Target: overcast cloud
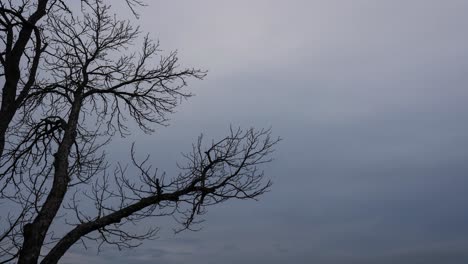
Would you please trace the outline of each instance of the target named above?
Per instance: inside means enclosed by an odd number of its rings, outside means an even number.
[[[333,264],[344,263],[369,264],[468,263],[468,113],[468,0],[444,0],[310,0],[306,1],[246,0],[231,1],[209,0],[196,1],[188,0],[168,1],[152,0],[141,12],[140,26],[160,41],[163,50],[179,50],[181,65],[210,70],[207,79],[190,83],[196,96],[183,103],[167,128],[160,128],[153,136],[145,136],[138,132],[131,138],[115,140],[111,147],[116,159],[125,158],[132,140],[137,140],[138,152],[151,153],[155,164],[169,173],[176,173],[175,163],[201,132],[214,139],[223,136],[230,126],[272,127],[275,134],[284,138],[277,149],[274,162],[265,167],[274,182],[273,189],[258,202],[232,201],[209,209],[202,231],[172,235],[171,228],[175,226],[171,219],[153,223],[163,228],[160,239],[148,242],[135,250],[119,252],[111,249],[99,254],[74,249],[62,263],[138,263],[245,264],[306,263]],[[118,13],[124,10],[116,4]]]

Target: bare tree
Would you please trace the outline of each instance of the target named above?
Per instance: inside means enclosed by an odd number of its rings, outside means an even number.
[[[0,54],[0,62],[2,66],[0,74],[4,79],[1,102],[0,113],[0,156],[1,158],[5,145],[6,132],[13,118],[23,102],[29,91],[34,84],[40,58],[45,46],[42,41],[42,36],[41,31],[36,25],[40,19],[46,15],[47,11],[47,0],[39,0],[34,5],[28,1],[21,2],[9,0],[0,2],[0,18],[2,50]],[[21,63],[23,58],[27,58],[26,65],[21,69]]]
[[[127,225],[153,217],[172,215],[180,225],[178,231],[192,229],[207,206],[220,203],[232,198],[243,199],[254,199],[268,190],[271,183],[257,166],[270,161],[269,156],[279,139],[272,139],[270,130],[231,129],[228,136],[205,146],[201,136],[191,151],[184,156],[186,162],[179,166],[181,173],[171,177],[152,169],[149,158],[138,161],[132,146],[130,165],[119,164],[113,168],[106,160],[103,150],[115,134],[125,135],[131,132],[127,123],[133,122],[145,132],[152,133],[155,125],[167,125],[167,117],[182,100],[192,96],[186,89],[186,80],[190,78],[203,79],[205,72],[195,69],[180,69],[176,52],[161,56],[159,45],[146,36],[139,38],[140,30],[128,21],[117,20],[103,0],[82,1],[81,14],[72,13],[64,1],[40,1],[23,1],[18,10],[11,1],[2,5],[0,22],[5,28],[18,27],[7,31],[3,40],[6,52],[2,53],[3,75],[5,79],[2,101],[1,123],[5,125],[3,136],[0,178],[0,201],[13,210],[4,217],[0,237],[0,263],[12,262],[25,263],[57,263],[69,248],[77,242],[115,245],[120,248],[138,246],[142,240],[154,237],[159,228],[153,227],[142,233],[133,233]],[[24,65],[23,75],[12,81],[12,71],[9,67],[11,43],[21,40],[14,32],[20,32],[29,25],[31,29],[22,50],[16,63],[17,67]],[[46,23],[38,27],[23,19],[26,8],[40,13]],[[62,234],[54,234],[54,228],[65,223],[72,227]],[[134,6],[143,4],[136,0],[129,0],[128,4],[134,13]],[[138,51],[128,53],[129,48],[138,44],[142,47]],[[5,137],[7,129],[13,131]],[[18,119],[12,122],[16,113]],[[95,205],[92,211],[88,205]],[[4,147],[8,138],[8,148]]]
[[[0,158],[4,150],[7,131],[20,108],[29,94],[32,87],[36,85],[36,78],[41,57],[47,45],[44,41],[43,30],[43,25],[40,25],[40,21],[48,14],[64,11],[71,12],[67,5],[65,0],[23,0],[19,1],[13,0],[0,1],[0,60],[1,66],[0,75],[4,82],[1,94],[0,117]],[[132,12],[136,15],[135,7],[143,5],[142,0],[125,0]],[[89,4],[90,0],[81,0],[82,3]]]

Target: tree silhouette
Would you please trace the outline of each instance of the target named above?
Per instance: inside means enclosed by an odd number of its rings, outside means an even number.
[[[226,137],[205,146],[201,137],[192,147],[192,151],[184,155],[185,163],[179,166],[180,174],[170,177],[151,167],[149,157],[141,161],[136,158],[134,146],[130,151],[131,165],[119,164],[113,168],[107,161],[103,151],[113,136],[131,134],[128,123],[134,121],[143,132],[152,133],[155,125],[167,125],[167,116],[182,100],[191,96],[186,87],[186,80],[190,78],[203,79],[205,72],[195,69],[180,69],[176,52],[161,56],[158,45],[147,36],[140,38],[140,30],[128,21],[116,19],[103,0],[83,0],[78,15],[62,0],[10,1],[0,3],[0,28],[2,44],[1,62],[4,84],[0,114],[0,200],[9,211],[2,219],[0,238],[0,263],[12,262],[25,263],[57,263],[69,248],[77,242],[115,245],[119,248],[138,246],[142,240],[154,237],[159,228],[150,227],[147,232],[134,234],[127,225],[152,217],[171,215],[180,225],[179,231],[193,228],[199,214],[203,214],[206,206],[217,204],[232,198],[253,199],[269,190],[271,183],[257,166],[270,161],[269,156],[278,140],[270,137],[270,130],[232,129]],[[64,222],[72,226],[64,234],[54,235],[54,227]],[[133,13],[135,6],[143,4],[138,0],[126,0]],[[141,42],[139,51],[129,52],[130,48]]]

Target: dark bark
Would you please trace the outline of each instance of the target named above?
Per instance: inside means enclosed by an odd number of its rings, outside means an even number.
[[[6,132],[9,125],[11,121],[12,117],[7,114],[0,111],[0,157],[2,157],[4,149],[6,136]]]
[[[0,110],[0,158],[3,154],[5,143],[6,133],[9,126],[18,109],[28,92],[34,81],[40,55],[40,52],[36,53],[30,73],[30,77],[26,85],[22,91],[20,97],[17,98],[18,84],[21,76],[20,67],[21,59],[24,53],[25,49],[29,42],[32,34],[35,31],[37,22],[46,15],[46,9],[48,0],[38,0],[37,9],[32,13],[28,20],[23,22],[21,29],[19,32],[18,37],[11,51],[5,54],[4,70],[5,76],[5,83],[2,92],[2,100]],[[40,46],[40,41],[36,44]],[[35,38],[39,38],[38,34]]]
[[[54,264],[78,241],[92,232],[98,231],[103,232],[105,227],[114,224],[118,224],[134,214],[140,212],[146,208],[166,202],[172,202],[175,209],[180,202],[189,202],[192,206],[186,217],[184,224],[187,228],[193,222],[195,215],[203,211],[204,206],[221,202],[229,198],[249,199],[254,198],[266,192],[271,185],[269,181],[263,185],[259,184],[263,178],[263,173],[256,173],[255,165],[270,161],[264,157],[272,151],[271,147],[275,145],[279,140],[269,140],[269,130],[257,132],[250,130],[243,134],[238,130],[224,139],[212,145],[206,152],[202,152],[200,144],[196,146],[193,153],[187,156],[190,164],[188,174],[180,177],[173,183],[177,186],[186,186],[168,193],[161,191],[161,183],[157,180],[153,182],[155,191],[152,195],[141,199],[129,205],[123,207],[108,214],[80,224],[70,231],[58,241],[41,262],[41,264]],[[148,170],[140,165],[135,164],[146,177]],[[231,167],[229,174],[220,168]],[[129,186],[130,190],[137,191],[133,186]],[[240,148],[245,142],[246,145]],[[151,213],[145,216],[150,217]],[[247,175],[251,176],[249,180]]]
[[[51,48],[45,53],[36,24],[46,13],[47,0],[38,0],[35,12],[21,24],[16,40],[7,51],[2,59],[5,75],[0,112],[0,154],[9,155],[4,164],[8,164],[1,189],[14,188],[7,196],[22,206],[23,212],[3,237],[12,234],[9,240],[14,245],[5,249],[0,235],[0,258],[10,260],[17,258],[19,264],[38,264],[42,250],[45,255],[41,263],[56,263],[78,241],[83,239],[124,247],[135,247],[133,242],[154,237],[153,229],[144,234],[128,234],[124,225],[150,217],[172,215],[182,226],[181,230],[190,229],[197,223],[196,215],[203,214],[205,207],[223,202],[229,199],[253,199],[266,192],[271,184],[256,167],[271,160],[267,157],[278,140],[270,140],[270,130],[230,130],[230,135],[206,148],[202,144],[202,136],[194,146],[192,152],[184,155],[187,162],[179,175],[168,180],[144,162],[136,162],[132,146],[131,157],[139,177],[129,176],[119,163],[115,171],[108,173],[104,155],[95,155],[115,133],[126,134],[128,130],[125,122],[129,117],[145,132],[153,132],[153,124],[166,125],[167,117],[180,102],[192,95],[183,89],[186,85],[186,79],[191,77],[202,79],[206,72],[194,69],[179,69],[175,51],[166,56],[160,55],[158,45],[144,37],[141,53],[122,54],[135,42],[140,30],[132,26],[129,21],[120,21],[108,13],[109,7],[101,0],[82,0],[84,16],[80,19],[59,8],[63,13],[49,13],[47,26],[40,30],[48,31],[47,40]],[[61,208],[74,212],[72,221],[64,220],[75,227],[57,241],[48,234]],[[5,135],[17,111],[23,105],[34,113],[25,116],[14,127],[22,141],[5,151]],[[36,83],[35,77],[41,56],[45,56],[43,68],[54,78]],[[82,209],[81,196],[91,199],[97,210],[91,213]],[[20,70],[21,57],[31,55],[28,59],[28,78]],[[27,43],[35,33],[35,48]],[[94,118],[97,128],[87,122],[89,117]],[[53,246],[49,252],[44,252],[45,243]],[[150,62],[153,57],[160,60],[154,67]],[[141,0],[125,0],[130,4],[139,4]],[[113,174],[113,183],[107,184],[109,174]],[[63,1],[51,2],[66,5]]]
[[[65,133],[62,141],[57,151],[54,156],[54,174],[52,187],[46,200],[39,212],[37,216],[32,223],[28,224],[28,229],[24,233],[24,240],[22,248],[19,254],[18,264],[30,264],[37,263],[43,243],[52,222],[61,206],[68,187],[69,179],[68,173],[69,165],[68,159],[72,145],[76,137],[76,132],[82,101],[82,88],[75,93],[75,100],[72,106]]]
[[[62,256],[66,253],[68,249],[84,236],[92,232],[109,225],[120,222],[124,218],[147,207],[158,203],[162,201],[175,201],[182,195],[188,193],[193,190],[188,189],[183,192],[169,194],[157,195],[142,199],[136,203],[111,214],[87,223],[80,224],[64,236],[54,247],[41,262],[41,264],[54,264],[58,262]]]

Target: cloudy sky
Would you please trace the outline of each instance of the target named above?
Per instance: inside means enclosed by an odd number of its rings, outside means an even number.
[[[230,125],[248,127],[272,127],[274,134],[285,139],[278,145],[274,161],[263,169],[274,181],[273,189],[258,201],[233,201],[208,209],[201,231],[172,234],[174,223],[169,220],[153,221],[162,228],[159,240],[150,241],[131,251],[108,250],[98,254],[75,249],[64,258],[63,263],[154,263],[177,264],[254,263],[258,264],[301,263],[335,264],[342,263],[371,264],[468,263],[468,53],[468,1],[462,0],[293,0],[287,1],[265,0],[181,0],[173,1],[151,0],[148,7],[140,9],[141,17],[137,22],[153,37],[159,39],[163,50],[178,50],[181,65],[209,70],[206,80],[190,82],[190,86],[196,96],[185,102],[171,118],[171,126],[158,129],[153,136],[144,136],[136,131],[138,151],[151,154],[155,165],[169,173],[176,172],[175,162],[181,159],[180,153],[190,150],[191,144],[201,132],[207,137],[220,138],[228,131]],[[133,137],[114,141],[112,152],[126,156]],[[116,12],[125,12],[116,0]]]

